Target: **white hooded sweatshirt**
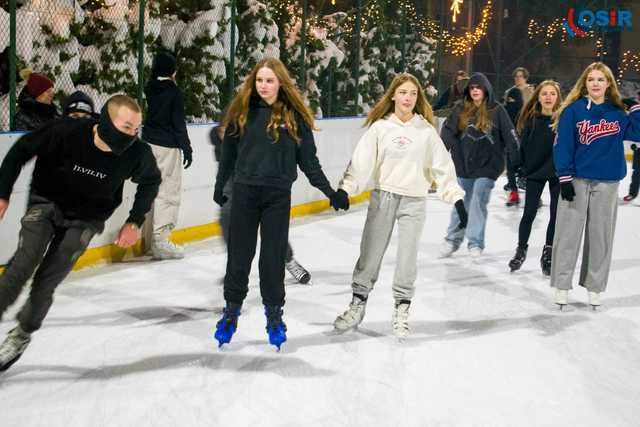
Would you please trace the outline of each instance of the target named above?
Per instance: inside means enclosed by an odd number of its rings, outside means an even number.
[[[454,203],[464,197],[464,191],[459,187],[453,162],[436,130],[428,121],[418,114],[406,122],[402,122],[394,113],[373,123],[358,142],[349,165],[340,183],[339,187],[351,195],[357,194],[364,189],[373,176],[374,188],[400,195],[414,197],[426,197],[433,180],[437,183],[439,196],[445,202]]]

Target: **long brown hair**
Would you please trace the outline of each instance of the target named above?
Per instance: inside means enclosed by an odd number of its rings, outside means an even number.
[[[565,108],[578,99],[588,94],[586,83],[589,73],[595,70],[601,71],[605,76],[610,86],[606,90],[605,95],[605,99],[619,108],[623,111],[626,111],[626,107],[622,101],[622,98],[618,89],[616,81],[610,68],[605,64],[601,62],[594,62],[585,69],[560,107],[555,113],[552,128],[556,131],[559,124],[559,118]]]
[[[535,89],[530,99],[520,112],[517,122],[517,132],[521,134],[527,122],[534,117],[542,115],[542,107],[538,99],[541,91],[546,86],[552,86],[558,95],[555,103],[552,108],[553,112],[557,111],[562,102],[561,90],[559,84],[553,80],[543,80]]]
[[[312,112],[304,103],[302,96],[296,87],[285,66],[278,58],[264,58],[255,65],[236,96],[232,100],[224,117],[223,125],[227,129],[232,129],[232,134],[243,134],[246,126],[251,98],[259,97],[255,87],[257,72],[264,67],[268,68],[274,72],[280,84],[277,99],[273,104],[271,118],[267,128],[271,136],[276,142],[280,138],[278,129],[283,121],[296,143],[301,143],[298,134],[298,126],[295,115],[299,114],[307,126],[312,130],[316,129]]]
[[[474,102],[466,95],[463,102],[463,108],[460,114],[458,124],[458,131],[464,131],[467,127],[471,118],[475,116],[475,126],[483,132],[488,133],[492,126],[492,123],[489,114],[489,109],[487,108],[488,96],[486,88],[483,90],[484,94],[484,99],[477,107]]]
[[[416,86],[418,93],[416,104],[413,111],[420,114],[430,123],[435,127],[435,121],[432,109],[426,98],[422,87],[416,77],[408,73],[401,73],[395,77],[380,100],[378,101],[369,113],[365,122],[364,126],[367,127],[394,111],[395,104],[392,99],[397,88],[406,82],[411,82]]]

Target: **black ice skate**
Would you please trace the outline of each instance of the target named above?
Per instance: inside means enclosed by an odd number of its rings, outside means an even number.
[[[551,269],[552,251],[552,245],[545,245],[540,259],[540,263],[543,275],[550,276]]]
[[[527,252],[528,246],[521,246],[519,245],[516,250],[514,257],[509,261],[509,265],[511,272],[519,270],[526,259]]]

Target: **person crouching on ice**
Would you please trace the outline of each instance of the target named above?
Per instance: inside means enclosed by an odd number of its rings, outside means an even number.
[[[359,258],[354,269],[352,283],[353,297],[348,309],[336,318],[334,324],[335,330],[342,331],[357,327],[363,320],[368,297],[377,280],[383,256],[388,246],[393,229],[397,221],[399,236],[397,262],[393,282],[394,307],[392,325],[395,336],[401,339],[409,334],[408,319],[409,309],[415,289],[414,283],[417,275],[417,257],[418,247],[425,219],[425,204],[432,177],[436,182],[441,199],[454,204],[459,216],[461,229],[466,228],[467,214],[463,201],[464,192],[457,183],[455,168],[450,155],[439,136],[435,127],[433,112],[425,97],[421,86],[415,77],[407,73],[396,76],[385,93],[368,115],[365,125],[369,127],[358,143],[340,184],[340,188],[352,196],[363,190],[372,176],[376,186],[372,192],[361,241]]]
[[[127,219],[119,232],[115,244],[124,249],[132,245],[140,238],[139,229],[156,196],[161,179],[155,160],[148,145],[136,139],[142,118],[141,110],[136,101],[126,95],[115,95],[109,99],[103,108],[99,120],[62,118],[51,122],[36,130],[21,137],[8,152],[0,167],[0,221],[7,210],[11,193],[22,167],[33,157],[37,157],[29,193],[27,210],[21,221],[20,244],[0,280],[0,315],[15,302],[28,279],[34,274],[29,297],[17,316],[18,323],[0,347],[0,371],[5,370],[18,360],[30,342],[32,333],[39,329],[53,302],[54,291],[69,273],[76,261],[84,252],[93,236],[103,231],[105,222],[122,202],[124,181],[129,179],[138,184],[134,202]]]

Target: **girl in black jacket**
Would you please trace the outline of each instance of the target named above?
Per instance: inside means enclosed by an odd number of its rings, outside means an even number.
[[[256,247],[258,227],[260,227],[261,242],[259,266],[260,288],[267,320],[267,331],[270,343],[279,348],[286,339],[286,327],[282,319],[282,308],[285,302],[284,273],[287,248],[292,185],[297,177],[297,166],[301,169],[312,185],[322,191],[329,199],[334,209],[349,209],[348,195],[342,190],[334,191],[323,172],[317,157],[313,137],[314,119],[283,64],[278,59],[265,58],[256,65],[231,103],[223,122],[226,129],[222,146],[222,156],[215,184],[214,201],[221,206],[228,201],[222,190],[233,172],[234,180],[226,273],[224,281],[224,295],[226,305],[222,319],[217,323],[215,337],[220,346],[230,341],[236,329],[241,307],[248,291],[248,278]]]
[[[472,257],[480,256],[485,246],[485,233],[487,214],[487,206],[496,180],[505,170],[505,151],[515,164],[519,164],[518,153],[518,140],[514,127],[503,106],[495,102],[492,87],[487,78],[481,73],[474,73],[465,90],[465,96],[462,102],[456,104],[443,126],[441,133],[442,140],[451,153],[459,183],[465,192],[464,205],[468,211],[468,223],[466,229],[459,229],[460,219],[454,208],[445,240],[440,252],[440,257],[448,257],[458,250],[466,236],[468,243],[468,249]]]
[[[524,212],[519,227],[519,240],[515,255],[509,262],[509,266],[512,272],[518,270],[526,259],[529,238],[533,222],[535,218],[540,198],[546,184],[548,181],[551,198],[550,207],[550,218],[547,228],[545,244],[540,261],[543,274],[549,277],[551,267],[552,245],[554,236],[556,215],[559,192],[560,188],[553,161],[553,146],[555,134],[551,128],[552,114],[558,109],[562,102],[559,84],[552,80],[546,80],[539,84],[531,98],[522,111],[517,124],[517,129],[521,137],[521,158],[520,175],[527,178]]]

